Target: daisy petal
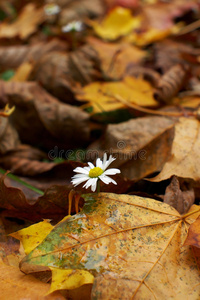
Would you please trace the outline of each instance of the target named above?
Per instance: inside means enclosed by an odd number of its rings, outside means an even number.
[[[108,167],[116,158],[112,157],[112,155],[110,155],[109,159],[105,162],[104,166],[104,170],[106,170]]]
[[[96,190],[96,186],[97,186],[97,180],[93,184],[91,188],[91,190],[94,192]],[[97,179],[97,178],[96,178]]]
[[[107,159],[107,153],[104,153],[102,167],[102,169],[105,170],[105,166]]]
[[[76,186],[85,181],[88,180],[88,177],[82,176],[83,177],[74,178],[73,177],[71,182],[74,183],[72,184]]]
[[[106,184],[109,184],[110,182],[110,181],[107,177],[107,176],[100,175],[102,176],[99,177],[101,181],[102,181]]]
[[[88,180],[83,187],[87,188],[86,189],[91,186],[95,185],[98,179],[99,178],[92,178],[88,179]]]
[[[96,167],[98,167],[102,169],[102,162],[100,158],[99,157],[96,161]]]
[[[99,177],[104,183],[109,184],[111,182],[116,185],[117,184],[116,181],[111,178],[110,177],[103,174],[104,175],[99,176]]]
[[[88,164],[90,168],[90,169],[94,168],[94,165],[90,162],[88,162]]]
[[[112,168],[107,170],[103,173],[106,175],[114,175],[118,173],[122,173],[121,172],[119,169],[115,168]]]
[[[80,167],[78,167],[74,169],[74,172],[84,174],[88,174],[89,173],[88,170],[85,169]]]

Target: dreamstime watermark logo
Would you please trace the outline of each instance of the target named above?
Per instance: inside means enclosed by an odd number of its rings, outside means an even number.
[[[56,145],[53,150],[52,148],[48,153],[48,157],[50,160],[61,159],[67,159],[79,161],[88,161],[97,159],[97,158],[102,156],[102,151],[94,150],[96,149],[84,150],[80,149],[76,150],[67,150],[59,149]],[[104,153],[110,154],[116,158],[120,160],[146,160],[147,151],[143,149],[136,151],[132,149],[130,149],[130,146],[127,146],[126,142],[122,140],[121,140],[117,142],[116,148],[110,148],[104,151]]]

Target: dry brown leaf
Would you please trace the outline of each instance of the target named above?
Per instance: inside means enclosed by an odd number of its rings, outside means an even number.
[[[57,51],[65,51],[67,48],[67,44],[55,38],[55,39],[52,40],[48,42],[41,42],[31,45],[24,45],[4,46],[0,47],[0,63],[1,69],[15,68],[19,67],[22,63],[27,62],[36,62],[41,59],[42,56],[50,52]]]
[[[107,43],[95,38],[89,37],[88,40],[89,44],[97,51],[101,64],[101,69],[104,75],[109,78],[118,79],[122,78],[125,74],[127,69],[130,65],[134,69],[135,66],[143,61],[147,55],[146,51],[141,50],[136,47],[129,44],[123,43]]]
[[[194,9],[198,9],[198,5],[196,0],[192,1],[182,0],[174,0],[173,2],[165,3],[160,2],[153,4],[144,4],[143,8],[143,12],[147,26],[153,28],[164,29],[172,27],[174,23],[174,19],[182,16],[188,12]]]
[[[183,214],[187,212],[194,203],[195,199],[195,195],[194,190],[193,188],[188,186],[183,189],[181,189],[179,181],[177,177],[175,176],[173,176],[170,184],[167,186],[164,197],[164,203],[166,203],[172,206],[181,214]]]
[[[155,93],[155,98],[163,102],[167,103],[171,101],[173,97],[177,95],[177,94],[184,85],[186,82],[187,73],[187,69],[183,67],[184,66],[177,64],[179,65],[175,65],[166,72],[160,79],[157,86],[157,90]]]
[[[11,121],[7,118],[0,116],[0,153],[1,155],[16,148],[20,143],[19,137],[17,132],[10,122]]]
[[[17,19],[13,23],[9,24],[6,22],[1,23],[0,26],[0,38],[11,38],[19,36],[22,40],[27,38],[33,33],[37,30],[38,25],[40,25],[45,19],[43,8],[36,8],[36,6],[32,3],[30,3],[25,6],[20,14]]]
[[[68,214],[69,206],[69,200],[68,196],[70,191],[72,187],[56,185],[51,187],[45,191],[44,195],[36,198],[27,199],[21,189],[5,184],[5,175],[0,178],[0,207],[3,211],[3,215],[7,217],[29,220],[36,222],[45,219],[50,219],[56,221],[58,221]],[[73,214],[76,212],[75,205],[75,201],[72,201],[71,211]],[[79,202],[79,207],[83,207],[83,199],[81,198]],[[65,164],[65,170],[67,170],[67,164]]]
[[[193,179],[197,181],[200,179],[200,171],[199,167],[200,161],[200,155],[199,151],[200,143],[200,124],[198,120],[186,118],[180,118],[178,122],[175,127],[175,135],[172,147],[171,154],[172,154],[169,160],[165,164],[161,172],[155,177],[150,180],[156,182],[164,180],[169,178],[173,175],[184,178],[188,178]]]
[[[60,99],[64,102],[70,103],[74,103],[73,91],[74,87],[78,84],[86,84],[98,78],[99,74],[95,69],[96,65],[98,69],[98,57],[94,49],[90,45],[86,45],[73,52],[68,53],[60,52],[56,52],[50,53],[46,55],[36,64],[32,74],[31,79],[39,81],[47,90]]]
[[[60,14],[58,22],[60,26],[65,25],[70,22],[74,20],[83,20],[87,18],[93,18],[102,15],[104,11],[104,6],[102,1],[100,0],[92,0],[94,1],[88,0],[75,0],[71,1],[63,0],[57,0],[57,3],[63,7]]]
[[[189,229],[187,238],[186,239],[184,245],[189,245],[194,246],[200,248],[200,215],[195,222],[191,224]]]
[[[173,97],[177,95],[177,94],[184,85],[186,81],[187,71],[182,65],[175,65],[167,71],[160,79],[158,83],[156,92],[155,93],[155,98],[163,102],[167,103],[171,101]]]
[[[104,136],[94,143],[88,148],[89,152],[92,150],[92,155],[98,152],[100,154],[106,151],[112,154],[117,158],[113,165],[121,170],[123,176],[124,176],[131,180],[139,179],[161,169],[163,165],[169,157],[174,134],[174,130],[173,128],[175,121],[162,117],[147,117],[143,118],[139,118],[115,125],[108,125],[107,129]]]
[[[39,144],[48,149],[54,149],[55,146],[64,151],[73,147],[78,147],[78,145],[83,145],[89,141],[90,136],[89,119],[89,115],[81,110],[80,108],[61,103],[55,98],[49,94],[35,82],[6,82],[0,81],[0,96],[3,101],[11,103],[16,107],[15,111],[10,118],[11,118],[13,124],[17,130],[23,142],[33,145]]]
[[[153,46],[155,53],[155,67],[163,71],[164,74],[166,72],[176,64],[180,64],[182,65],[186,63],[186,61],[184,57],[183,58],[183,54],[189,54],[198,56],[200,54],[199,49],[193,48],[192,46],[183,43],[168,39],[166,39],[162,41],[153,45]]]

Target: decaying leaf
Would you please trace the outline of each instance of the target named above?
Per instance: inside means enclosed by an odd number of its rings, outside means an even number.
[[[89,44],[98,52],[99,58],[101,63],[100,66],[103,74],[109,78],[118,79],[122,78],[126,73],[127,69],[131,66],[133,70],[136,65],[140,63],[147,57],[147,53],[143,50],[139,49],[136,47],[126,43],[107,43],[95,38],[89,37],[88,40]]]
[[[35,300],[39,299],[44,300],[64,300],[65,298],[58,291],[50,295],[46,296],[46,294],[49,288],[49,284],[42,282],[30,275],[25,275],[16,267],[6,265],[1,262],[0,264],[0,268],[1,294],[2,299],[12,300],[13,298],[18,299],[26,299]]]
[[[182,184],[182,190],[180,187],[180,183],[177,177],[175,176],[173,176],[170,184],[167,186],[164,197],[164,203],[166,203],[172,206],[181,214],[186,213],[189,209],[194,203],[195,199],[195,195],[194,190],[188,183],[188,188],[186,185],[185,188]]]
[[[198,217],[196,221],[190,225],[187,238],[185,241],[184,245],[189,245],[194,246],[200,248],[200,217]]]
[[[77,107],[62,103],[48,93],[35,82],[6,82],[0,81],[0,91],[1,101],[6,101],[3,103],[11,103],[16,107],[15,111],[10,118],[18,132],[22,141],[26,143],[35,144],[42,144],[49,149],[54,149],[55,145],[61,149],[66,149],[86,143],[89,141],[90,136],[89,119],[89,115]]]
[[[189,298],[197,300],[200,296],[199,275],[198,267],[192,252],[189,246],[182,248],[189,225],[193,223],[200,214],[199,207],[193,206],[188,214],[181,216],[175,209],[168,205],[151,199],[134,196],[109,194],[101,193],[97,195],[88,195],[83,210],[78,214],[60,222],[43,241],[40,245],[27,255],[21,262],[21,268],[23,272],[28,273],[32,270],[39,270],[51,267],[63,270],[71,269],[75,271],[84,270],[90,273],[95,277],[93,286],[91,299],[172,299],[182,300],[187,294]],[[58,281],[57,289],[61,288]]]
[[[153,88],[150,83],[145,80],[141,78],[136,78],[128,76],[121,81],[115,82],[94,82],[80,89],[77,95],[77,100],[87,101],[88,103],[85,107],[93,107],[93,113],[97,113],[106,111],[110,111],[122,108],[124,108],[124,104],[119,101],[120,98],[122,98],[131,103],[131,102],[140,106],[149,106],[147,107],[155,106],[159,103],[154,100],[153,94]]]
[[[71,191],[71,187],[58,185],[52,186],[46,190],[43,196],[38,195],[37,199],[28,199],[22,191],[21,189],[13,187],[8,186],[5,182],[5,175],[0,178],[0,208],[4,210],[4,215],[10,217],[29,220],[36,221],[40,221],[43,219],[61,220],[64,216],[68,214],[69,206],[69,200],[68,196],[70,191]],[[75,201],[72,202],[71,212],[75,214]],[[83,199],[81,198],[79,202],[79,207],[83,206]]]
[[[5,154],[5,153],[14,149],[19,146],[20,142],[18,134],[16,130],[10,122],[10,120],[9,119],[2,116],[0,116],[0,154]]]
[[[6,22],[0,24],[0,38],[12,38],[18,36],[22,39],[25,39],[35,32],[37,28],[45,19],[43,8],[36,8],[36,6],[32,3],[28,3],[23,9],[21,13],[15,22],[9,24]]]
[[[180,118],[178,122],[175,127],[175,135],[172,147],[171,155],[172,154],[171,158],[166,162],[161,172],[155,177],[150,180],[155,182],[167,179],[174,175],[184,178],[188,178],[193,179],[198,181],[200,178],[200,168],[199,170],[200,156],[199,150],[200,144],[200,124],[198,120],[186,118]]]
[[[174,96],[178,95],[177,94],[184,85],[186,81],[187,71],[182,65],[175,65],[166,72],[160,79],[157,86],[157,90],[155,94],[156,98],[167,103],[171,101]]]
[[[101,37],[101,38],[110,40],[114,40],[121,36],[126,35],[132,31],[134,29],[139,28],[139,27],[141,23],[142,22],[141,17],[133,17],[131,13],[131,10],[124,8],[120,7],[116,7],[110,12],[100,24],[96,22],[91,22],[96,34]]]
[[[74,103],[73,89],[76,87],[77,83],[82,84],[87,84],[94,80],[97,80],[99,76],[99,72],[97,71],[99,63],[98,61],[98,57],[94,49],[89,45],[85,45],[77,50],[69,53],[55,51],[44,56],[37,62],[30,78],[38,81],[51,93],[60,99],[64,102],[70,103]]]
[[[100,155],[105,152],[109,152],[117,158],[113,165],[121,170],[123,176],[124,176],[131,180],[139,179],[159,170],[168,159],[170,157],[171,147],[174,135],[174,128],[175,121],[162,117],[146,117],[144,118],[139,118],[118,124],[108,125],[104,136],[92,144],[88,149],[93,159],[96,152]]]
[[[61,26],[66,24],[74,20],[82,20],[88,18],[92,18],[97,17],[103,14],[105,8],[104,5],[101,0],[92,0],[94,1],[88,0],[72,0],[74,1],[68,0],[70,1],[64,0],[57,0],[58,4],[63,7],[59,16],[59,20],[58,21]]]
[[[50,52],[57,51],[65,51],[67,48],[67,44],[55,38],[48,42],[41,42],[31,45],[26,45],[8,46],[4,46],[0,47],[0,64],[2,69],[15,68],[19,67],[22,63],[27,62],[36,62],[41,59],[42,56]]]

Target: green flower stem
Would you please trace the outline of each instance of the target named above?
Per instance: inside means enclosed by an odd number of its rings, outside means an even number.
[[[97,185],[97,193],[100,193],[100,180],[98,178]]]

